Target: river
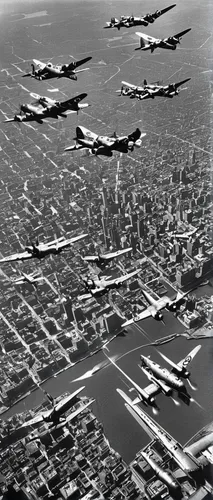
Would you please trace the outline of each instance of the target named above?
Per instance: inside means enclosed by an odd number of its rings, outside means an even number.
[[[116,355],[120,357],[117,362],[124,371],[139,384],[144,387],[148,384],[148,380],[137,365],[140,361],[140,353],[150,354],[155,361],[164,364],[157,350],[162,352],[176,362],[181,359],[197,345],[201,342],[202,348],[194,360],[191,367],[192,379],[198,384],[198,390],[193,392],[189,386],[189,391],[199,404],[193,403],[188,407],[182,403],[178,408],[172,400],[163,395],[158,396],[158,403],[161,410],[156,419],[167,431],[183,444],[187,441],[200,429],[212,420],[213,412],[213,380],[212,357],[213,353],[212,340],[190,341],[181,336],[172,342],[156,348],[152,346],[142,348],[145,344],[170,334],[184,332],[184,327],[170,312],[164,313],[165,326],[151,318],[128,328],[128,333],[123,337],[118,337],[109,344],[109,355]],[[71,381],[83,374],[105,358],[104,353],[100,352],[46,382],[43,387],[55,397],[63,392],[75,390],[85,384],[84,394],[97,400],[93,405],[93,410],[99,420],[103,423],[105,433],[113,448],[119,452],[128,464],[135,455],[149,440],[145,433],[125,408],[123,400],[116,391],[117,386],[127,392],[126,382],[120,373],[113,365],[109,365],[89,379],[73,383]],[[30,409],[41,403],[44,396],[39,388],[1,416],[4,420],[17,413]],[[147,410],[152,416],[151,409]]]

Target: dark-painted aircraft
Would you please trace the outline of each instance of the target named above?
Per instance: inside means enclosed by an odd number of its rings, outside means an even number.
[[[123,136],[119,137],[115,134],[111,137],[106,136],[102,136],[94,133],[82,126],[78,126],[76,129],[75,145],[67,147],[64,151],[75,151],[87,149],[94,155],[102,155],[110,157],[113,155],[113,151],[119,151],[117,152],[127,153],[134,150],[134,147],[140,147],[142,142],[142,138],[147,134],[141,132],[138,128],[131,134],[127,136]]]
[[[86,300],[93,297],[100,297],[105,294],[106,294],[111,290],[120,288],[123,284],[125,282],[140,272],[140,270],[136,270],[132,272],[122,276],[113,279],[109,279],[112,277],[107,278],[97,279],[93,279],[91,278],[84,280],[84,285],[87,292],[87,293],[83,294],[79,296],[78,297],[79,300]]]
[[[157,83],[152,84],[148,84],[146,80],[144,80],[144,86],[136,86],[128,82],[122,81],[122,86],[120,91],[116,91],[120,95],[127,96],[132,99],[137,98],[138,100],[142,100],[152,98],[153,100],[155,96],[171,98],[179,94],[178,88],[182,85],[189,81],[192,78],[188,78],[180,82],[166,85],[160,85]]]
[[[151,23],[152,23],[162,15],[164,14],[177,5],[175,4],[161,10],[158,10],[154,13],[149,13],[143,16],[135,16],[131,15],[131,16],[127,15],[127,16],[123,15],[118,19],[114,17],[112,17],[110,22],[106,22],[107,26],[104,26],[105,29],[112,28],[117,28],[119,31],[121,27],[128,28],[130,28],[134,26],[141,26],[139,25],[147,26]]]
[[[54,255],[61,254],[62,250],[68,247],[74,243],[79,241],[87,236],[87,234],[83,234],[78,236],[66,239],[63,237],[56,239],[47,243],[41,243],[37,242],[25,247],[25,252],[19,253],[9,256],[0,259],[0,263],[11,262],[16,261],[27,260],[32,258],[36,258],[41,259],[51,254]]]
[[[136,33],[140,38],[140,43],[139,47],[134,50],[143,50],[141,51],[151,50],[151,54],[157,48],[169,49],[170,50],[175,50],[180,42],[183,36],[191,30],[191,28],[189,28],[173,36],[163,39],[157,39],[146,34],[140,32],[136,32]]]
[[[165,308],[172,312],[176,312],[179,307],[185,302],[185,297],[189,294],[191,290],[184,293],[178,292],[175,298],[171,300],[168,296],[164,296],[157,300],[153,298],[151,294],[145,290],[141,289],[143,294],[149,304],[148,308],[139,313],[129,320],[127,320],[123,325],[122,323],[122,327],[126,327],[135,322],[151,317],[158,321],[163,321],[163,315],[161,311]]]
[[[102,268],[104,267],[110,262],[114,259],[123,255],[131,251],[132,251],[132,247],[130,247],[124,249],[112,252],[106,253],[108,254],[103,254],[99,253],[98,255],[88,256],[83,257],[83,260],[89,263],[94,263],[98,266]]]
[[[33,59],[33,64],[31,64],[32,71],[28,73],[23,75],[24,78],[29,76],[34,78],[38,80],[44,80],[48,79],[65,77],[77,81],[77,74],[84,71],[88,70],[90,68],[85,68],[79,70],[75,69],[92,59],[91,56],[78,61],[73,61],[69,64],[57,65],[53,65],[51,62],[45,63],[35,59]]]
[[[73,393],[63,399],[58,403],[55,404],[54,399],[47,392],[46,394],[52,406],[52,409],[43,412],[37,415],[33,418],[23,423],[21,427],[26,427],[33,426],[42,422],[45,422],[51,426],[54,426],[54,428],[59,428],[65,425],[76,417],[87,407],[92,403],[92,401],[81,406],[66,417],[63,416],[67,411],[75,405],[78,400],[78,394],[84,390],[85,386],[84,386],[76,390],[74,393]]]
[[[77,112],[81,109],[89,106],[90,105],[86,103],[82,104],[79,103],[87,96],[86,92],[75,97],[63,102],[55,101],[47,97],[41,97],[36,95],[37,101],[31,104],[22,104],[20,107],[20,114],[16,114],[13,118],[4,120],[7,122],[22,122],[35,121],[41,124],[43,123],[43,119],[50,118],[58,119],[60,117],[67,118],[65,112],[72,113]]]

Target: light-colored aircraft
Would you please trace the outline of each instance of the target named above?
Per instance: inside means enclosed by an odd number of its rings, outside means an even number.
[[[97,279],[92,279],[90,278],[82,281],[84,281],[85,290],[86,289],[87,291],[88,292],[79,296],[78,297],[79,300],[85,300],[94,297],[99,297],[107,293],[111,290],[120,288],[123,284],[125,282],[130,279],[134,276],[138,274],[141,270],[136,270],[123,276],[112,279],[110,279],[111,277],[107,278]]]
[[[186,232],[181,233],[175,232],[170,233],[170,237],[171,236],[176,239],[185,240],[187,241],[188,240],[193,236],[199,231],[199,228],[194,228],[193,230]]]
[[[213,443],[213,433],[210,433],[209,438],[205,436],[188,446],[184,447],[177,441],[164,429],[156,422],[141,408],[133,404],[132,400],[121,390],[117,388],[117,391],[125,401],[125,406],[138,423],[152,439],[159,441],[168,452],[170,456],[177,464],[184,473],[193,477],[197,484],[201,484],[205,482],[203,475],[203,464],[201,460],[199,460],[204,449],[207,448]]]
[[[58,65],[54,65],[50,62],[44,63],[36,59],[33,59],[33,64],[31,64],[32,71],[28,73],[23,75],[24,78],[29,76],[39,80],[44,80],[54,78],[59,78],[64,77],[77,81],[77,74],[84,71],[88,70],[90,68],[85,68],[79,70],[75,69],[92,59],[91,56],[78,61],[73,61],[68,64]]]
[[[127,136],[123,136],[119,137],[115,134],[111,137],[105,136],[100,136],[94,133],[82,126],[78,126],[76,129],[76,144],[72,146],[67,147],[65,151],[76,151],[80,150],[87,149],[94,155],[102,155],[110,157],[113,155],[113,151],[119,151],[117,152],[127,153],[134,150],[134,147],[140,147],[142,142],[141,139],[147,134],[141,132],[138,128],[131,134]]]
[[[83,234],[78,236],[66,239],[63,237],[56,239],[47,243],[39,243],[38,240],[30,245],[25,247],[25,252],[19,253],[9,256],[0,259],[0,263],[10,262],[30,259],[35,258],[41,259],[51,254],[56,255],[62,252],[62,250],[68,247],[74,243],[79,241],[89,235],[87,234]]]
[[[170,6],[161,10],[157,10],[154,14],[149,14],[149,13],[144,16],[126,16],[124,15],[120,16],[120,19],[116,19],[115,17],[112,17],[110,22],[106,22],[107,26],[104,26],[105,29],[112,28],[117,28],[119,31],[121,27],[130,28],[130,27],[143,25],[144,26],[148,26],[149,23],[153,23],[156,19],[170,10],[176,6],[176,4],[174,4]]]
[[[31,285],[36,285],[37,282],[40,282],[45,280],[44,276],[40,276],[42,275],[36,271],[30,274],[27,274],[23,272],[21,276],[13,280],[12,283],[15,285],[20,285],[26,283],[33,284]]]
[[[157,39],[146,34],[140,32],[136,32],[136,33],[140,38],[140,46],[134,50],[151,50],[152,53],[156,48],[162,48],[166,49],[175,50],[180,42],[183,36],[191,30],[191,28],[189,28],[173,36],[163,39]]]
[[[179,397],[185,404],[189,405],[192,400],[191,396],[188,393],[184,383],[183,379],[188,381],[188,383],[193,390],[196,390],[196,386],[190,381],[190,372],[186,369],[199,351],[202,345],[199,345],[193,349],[186,357],[176,364],[160,352],[159,354],[173,367],[171,371],[165,368],[163,368],[148,357],[143,355],[140,356],[141,360],[141,365],[140,367],[145,375],[150,381],[152,383],[143,390],[149,395],[154,397],[161,392],[167,396],[171,396],[176,405],[177,401],[173,397],[173,392],[176,391]]]
[[[192,78],[188,78],[180,82],[166,85],[159,85],[159,83],[149,84],[144,79],[144,86],[136,86],[130,83],[124,81],[120,82],[122,83],[121,91],[115,91],[121,93],[118,95],[129,96],[131,99],[136,98],[139,100],[142,100],[152,98],[153,100],[155,96],[171,98],[179,94],[178,88],[182,85],[190,80]]]
[[[114,259],[123,255],[131,251],[132,251],[132,247],[131,247],[105,254],[103,254],[99,253],[98,255],[88,256],[83,257],[83,260],[87,262],[96,263],[96,265],[101,266],[99,267],[104,267],[110,262]]]
[[[43,123],[43,119],[50,118],[58,119],[58,117],[66,118],[67,116],[64,112],[72,113],[77,112],[81,109],[90,106],[86,103],[80,104],[80,101],[84,99],[87,95],[86,92],[75,97],[63,102],[55,101],[47,97],[41,97],[35,94],[32,95],[37,97],[37,101],[31,104],[22,104],[20,107],[20,114],[16,114],[13,118],[4,120],[6,122],[21,122],[36,121],[41,124]]]
[[[150,293],[143,289],[142,288],[142,292],[149,304],[148,308],[137,314],[134,317],[122,324],[122,327],[125,327],[135,322],[148,318],[152,316],[155,320],[159,321],[163,321],[163,315],[161,311],[165,308],[172,312],[176,312],[179,307],[185,302],[185,297],[189,294],[191,290],[184,293],[178,292],[175,298],[171,300],[168,296],[164,296],[157,300],[152,297]]]
[[[37,415],[33,418],[23,423],[21,427],[26,427],[35,425],[42,422],[45,422],[53,426],[59,428],[57,427],[63,426],[73,419],[87,407],[91,402],[75,410],[67,417],[63,416],[69,409],[73,407],[78,400],[78,396],[81,391],[86,387],[84,386],[75,391],[75,392],[66,397],[58,403],[54,404],[54,399],[49,394],[45,392],[48,398],[52,405],[52,409],[45,411],[42,413]]]

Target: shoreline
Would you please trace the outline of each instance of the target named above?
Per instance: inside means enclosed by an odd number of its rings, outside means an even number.
[[[2,415],[13,408],[13,407],[24,399],[32,393],[49,380],[53,378],[55,378],[62,373],[72,368],[76,365],[80,363],[93,356],[102,350],[105,346],[111,342],[118,336],[121,334],[122,330],[119,330],[119,332],[106,341],[99,347],[93,351],[92,351],[74,363],[72,363],[54,374],[48,377],[44,380],[38,385],[36,385],[26,393],[18,398],[14,403],[7,407],[3,407],[3,411],[2,412],[0,408],[0,416]]]

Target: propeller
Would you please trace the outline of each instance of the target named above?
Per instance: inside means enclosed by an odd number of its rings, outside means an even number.
[[[180,406],[180,402],[178,401],[173,397],[171,397],[172,400],[176,406]]]
[[[152,407],[152,411],[153,415],[157,416],[159,414],[160,410],[157,406],[153,406],[155,407]]]
[[[193,383],[188,377],[187,381],[189,385],[193,391],[196,391],[198,388],[197,384],[193,381]]]

